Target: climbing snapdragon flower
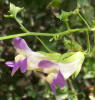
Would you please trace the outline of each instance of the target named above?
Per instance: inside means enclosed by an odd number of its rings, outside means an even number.
[[[49,83],[51,88],[55,95],[56,95],[56,93],[55,86],[58,85],[60,87],[64,87],[65,85],[65,80],[71,76],[71,75],[75,75],[76,76],[79,72],[81,68],[82,64],[84,60],[84,53],[79,51],[80,52],[74,52],[63,54],[63,55],[59,53],[54,53],[37,52],[32,51],[28,46],[24,39],[23,39],[19,37],[13,39],[13,45],[16,50],[18,54],[15,58],[15,61],[7,61],[6,64],[7,66],[12,67],[12,71],[11,75],[13,76],[18,69],[20,69],[21,73],[27,72],[25,71],[27,70],[31,70],[40,71],[47,74],[46,79]]]

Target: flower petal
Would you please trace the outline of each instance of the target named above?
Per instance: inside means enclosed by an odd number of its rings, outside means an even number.
[[[20,65],[20,61],[19,61],[15,63],[15,65],[12,70],[11,76],[13,76],[18,69],[19,69]]]
[[[78,64],[80,60],[79,58],[78,60],[76,60],[70,63],[66,63],[65,64],[63,63],[59,63],[58,66],[59,64],[59,68],[61,72],[64,76],[65,79],[69,78],[76,70]]]
[[[27,68],[27,58],[25,58],[25,59],[21,61],[20,65],[20,69],[22,73],[26,72]]]
[[[65,85],[65,81],[64,77],[59,70],[57,77],[58,78],[54,78],[50,86],[51,86],[51,88],[55,95],[56,95],[56,93],[55,86],[58,85],[60,87],[64,87]]]
[[[24,39],[20,38],[21,37],[17,37],[13,39],[13,44],[15,48],[22,49],[22,50],[29,49],[29,48],[27,44]]]
[[[5,64],[10,67],[14,67],[15,63],[14,61],[7,61]]]
[[[43,68],[52,67],[50,66],[57,65],[51,61],[45,60],[41,60],[43,61],[40,61],[38,65],[40,68]]]
[[[22,73],[26,72],[27,68],[27,58],[23,59],[25,60],[21,60],[17,62],[15,62],[15,64],[12,70],[11,76],[13,76],[18,69],[20,68],[20,70]]]

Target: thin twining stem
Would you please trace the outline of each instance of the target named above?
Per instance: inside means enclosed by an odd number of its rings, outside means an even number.
[[[16,16],[15,18],[14,16],[14,18],[18,24],[19,24],[21,29],[23,30],[21,31],[28,32],[29,32],[19,21]]]
[[[86,20],[82,17],[80,13],[78,13],[79,17],[83,20],[87,27],[90,28],[90,27]]]
[[[41,43],[47,51],[52,52],[54,52],[52,50],[48,48],[42,40],[38,37],[36,37]]]
[[[95,31],[95,28],[81,28],[79,29],[71,29],[63,32],[55,33],[46,33],[32,32],[22,33],[11,35],[0,37],[0,40],[4,40],[13,38],[17,37],[30,36],[30,35],[35,36],[42,36],[49,37],[53,37],[57,35],[65,36],[66,35],[70,34],[70,32],[75,33],[73,32],[84,31]]]
[[[90,44],[89,35],[88,31],[86,31],[87,43],[87,51],[90,52]],[[79,17],[83,20],[87,27],[90,28],[90,27],[86,20],[82,17],[80,13],[78,13]]]

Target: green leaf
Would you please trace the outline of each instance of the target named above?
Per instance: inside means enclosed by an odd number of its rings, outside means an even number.
[[[56,17],[59,18],[60,20],[67,21],[68,21],[68,17],[72,15],[73,14],[74,15],[78,14],[79,10],[79,8],[77,8],[73,11],[67,12],[63,10],[62,10],[60,15]]]
[[[14,4],[10,3],[10,7],[9,14],[11,15],[5,15],[5,17],[10,17],[15,18],[20,11],[22,11],[23,8],[18,7],[17,8]]]
[[[45,55],[46,57],[47,55],[48,60],[55,60],[56,62],[59,61],[59,60],[61,56],[61,54],[56,52],[52,53],[48,53],[40,51],[38,52],[41,53]]]
[[[68,21],[68,17],[73,14],[72,10],[71,12],[67,12],[63,10],[62,10],[60,15],[56,17],[60,19],[60,20],[67,21]]]

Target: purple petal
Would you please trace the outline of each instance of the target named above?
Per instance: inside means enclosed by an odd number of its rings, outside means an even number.
[[[59,71],[58,75],[55,81],[58,86],[63,87],[64,87],[65,83],[65,80],[63,75],[62,75],[60,71]]]
[[[51,61],[45,60],[41,60],[43,61],[40,61],[38,65],[40,68],[43,68],[52,67],[50,66],[57,65]]]
[[[56,91],[55,86],[56,85],[54,81],[54,79],[50,85],[51,88],[54,94],[56,95]]]
[[[15,63],[15,65],[12,70],[11,76],[13,76],[15,73],[19,68],[21,64],[20,65],[21,61],[19,61]]]
[[[64,77],[59,70],[56,80],[55,78],[54,78],[50,86],[51,86],[51,88],[55,95],[56,95],[55,85],[56,86],[57,85],[60,87],[64,87],[65,85],[65,81]]]
[[[12,77],[19,68],[21,69],[19,70],[23,73],[26,72],[27,68],[27,58],[23,59],[25,60],[21,60],[17,62],[9,61],[5,63],[7,66],[12,67],[12,71],[11,75]]]
[[[28,49],[30,48],[28,46],[24,39],[20,38],[21,37],[17,37],[13,39],[13,44],[15,48],[18,48],[23,50]]]
[[[27,68],[27,58],[26,58],[22,61],[21,62],[20,69],[22,73],[26,72]]]
[[[10,67],[14,67],[15,63],[14,61],[7,61],[5,64]]]
[[[13,67],[11,75],[13,76],[18,69],[20,68],[20,70],[22,73],[26,72],[27,68],[27,58],[23,59],[25,60],[21,60],[15,63],[15,66]]]

